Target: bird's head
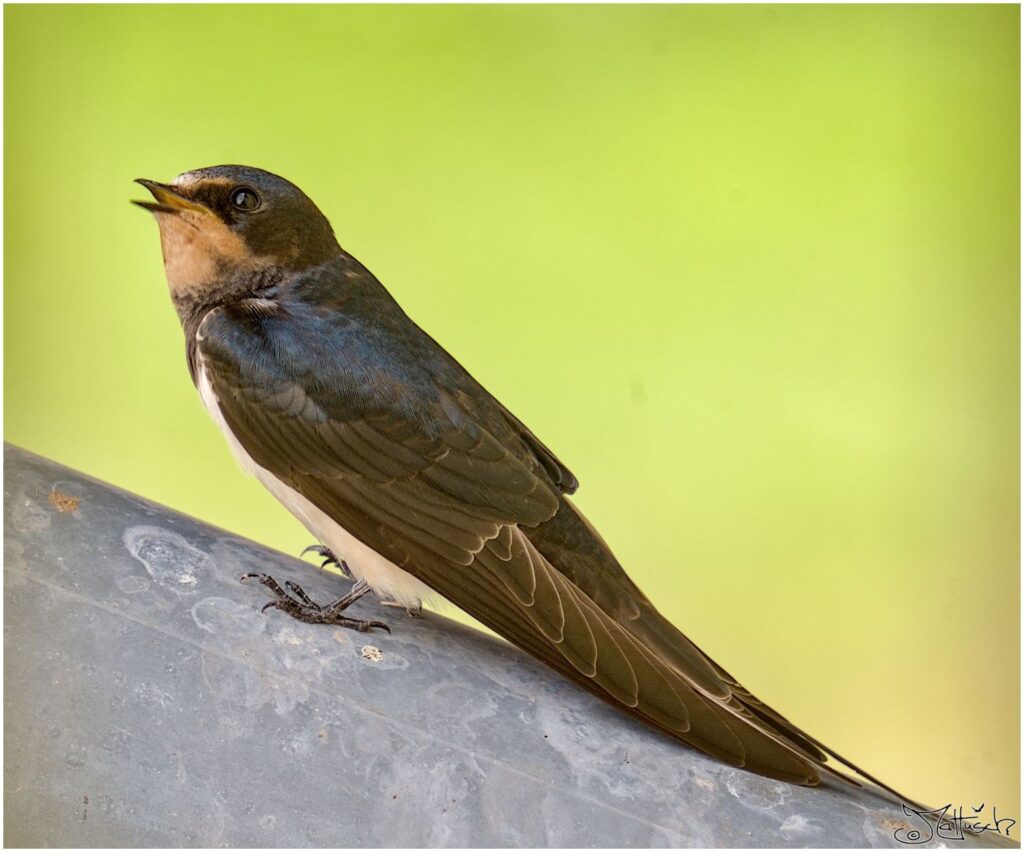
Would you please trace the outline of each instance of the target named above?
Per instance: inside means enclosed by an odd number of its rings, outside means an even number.
[[[196,298],[207,292],[244,288],[246,280],[273,278],[275,274],[301,270],[324,263],[341,252],[327,219],[302,191],[287,180],[265,171],[245,166],[223,165],[185,172],[168,184],[145,179],[136,180],[150,191],[155,200],[132,202],[152,212],[160,228],[163,257],[169,286],[174,298]]]

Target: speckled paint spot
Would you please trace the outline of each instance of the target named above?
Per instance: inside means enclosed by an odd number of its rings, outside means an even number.
[[[243,637],[253,638],[264,632],[266,625],[265,619],[258,618],[251,608],[225,598],[217,597],[209,597],[197,602],[192,608],[192,616],[197,626],[208,632],[231,638]]]
[[[54,488],[50,493],[48,499],[50,503],[58,512],[65,513],[71,513],[77,510],[79,505],[79,499],[61,490]]]
[[[819,830],[816,826],[811,823],[806,817],[794,814],[786,818],[779,827],[780,834],[788,841],[793,841],[799,838],[807,836],[814,833]]]
[[[183,594],[195,593],[206,573],[208,558],[206,554],[195,547],[177,533],[159,527],[147,526],[136,526],[126,530],[123,535],[124,544],[134,558],[142,563],[152,578],[162,586]]]

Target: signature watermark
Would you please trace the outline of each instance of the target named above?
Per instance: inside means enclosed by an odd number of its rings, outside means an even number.
[[[970,806],[966,809],[961,805],[954,809],[951,804],[932,810],[915,810],[904,804],[903,811],[912,822],[911,826],[898,829],[893,835],[898,842],[908,845],[924,844],[934,839],[960,841],[967,837],[992,832],[1008,837],[1010,831],[1016,823],[1014,819],[1007,817],[998,818],[995,805],[991,809],[991,819],[984,803],[977,807]]]

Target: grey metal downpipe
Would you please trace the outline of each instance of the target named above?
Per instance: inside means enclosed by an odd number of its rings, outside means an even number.
[[[268,598],[260,587],[240,584],[239,575],[258,570],[298,582],[324,600],[342,588],[341,581],[312,567],[13,447],[5,446],[5,731],[5,845],[12,846],[747,846],[900,846],[893,833],[912,826],[896,805],[866,792],[792,787],[724,766],[629,720],[504,643],[429,612],[417,620],[366,597],[354,607],[359,617],[384,618],[394,635],[368,635],[296,622],[276,611],[258,612]],[[1015,846],[990,834],[957,845]]]

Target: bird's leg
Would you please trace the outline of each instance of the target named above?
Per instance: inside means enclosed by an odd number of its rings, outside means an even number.
[[[307,547],[300,553],[300,557],[312,551],[325,559],[321,564],[321,570],[330,564],[336,565],[344,576],[352,578],[351,570],[344,560],[339,560],[329,548],[320,544],[315,544]],[[407,606],[396,601],[381,599],[380,604],[387,606],[404,608],[407,615],[411,617],[419,617],[422,613],[422,603],[413,607]],[[289,581],[285,584],[288,589],[298,597],[303,598],[304,602],[310,605],[317,606],[305,594],[301,588]]]
[[[343,559],[338,559],[330,549],[323,545],[316,544],[305,548],[300,554],[300,557],[310,552],[316,553],[325,560],[321,564],[321,570],[330,564],[336,565],[341,573],[345,576],[351,578],[352,575],[348,565]]]
[[[376,627],[391,633],[390,629],[385,623],[378,621],[353,619],[344,616],[343,612],[353,603],[371,590],[365,580],[357,581],[348,592],[327,605],[320,605],[313,601],[298,584],[287,580],[284,589],[269,575],[258,573],[251,573],[242,576],[241,580],[255,579],[271,591],[276,598],[264,606],[261,611],[276,608],[296,619],[307,623],[336,625],[364,632],[369,632]]]

